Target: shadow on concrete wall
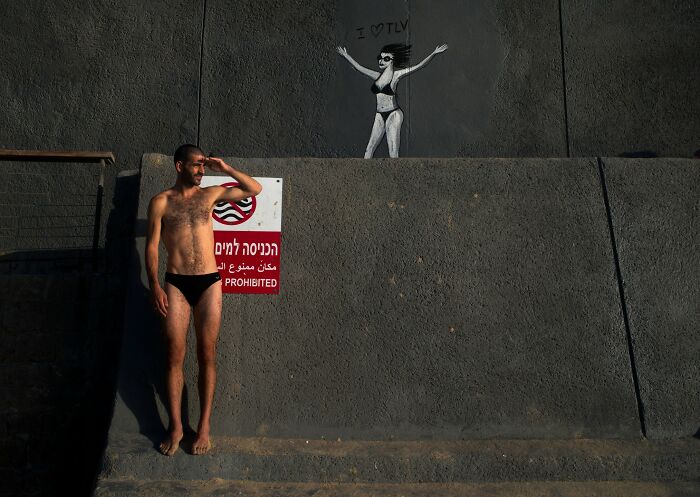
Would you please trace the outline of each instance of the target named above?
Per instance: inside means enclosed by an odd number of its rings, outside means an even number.
[[[143,262],[135,246],[132,246],[128,280],[127,305],[124,326],[120,373],[117,386],[117,392],[137,423],[137,431],[150,439],[156,449],[166,433],[166,427],[162,421],[168,418],[159,410],[159,406],[167,406],[167,394],[164,375],[166,370],[165,338],[161,320],[153,309],[149,288],[144,285],[140,276],[142,270]],[[185,438],[195,433],[189,418],[189,397],[186,383],[183,387],[182,406],[182,416]],[[135,227],[135,238],[145,237],[146,229],[146,220],[137,220]]]
[[[138,199],[138,174],[134,171],[121,173],[116,178],[112,207],[108,216],[104,248],[99,251],[99,271],[92,271],[92,251],[79,249],[53,249],[16,251],[0,256],[0,277],[3,289],[0,299],[2,314],[2,362],[10,377],[7,383],[15,389],[8,392],[7,437],[3,437],[1,451],[17,455],[8,474],[16,475],[4,482],[14,494],[32,494],[89,496],[94,488],[100,456],[106,445],[106,436],[113,405],[125,297],[127,248],[133,246],[132,232]]]
[[[632,151],[624,152],[618,155],[618,157],[623,158],[656,158],[659,156],[656,152],[649,150],[642,150],[638,151]]]

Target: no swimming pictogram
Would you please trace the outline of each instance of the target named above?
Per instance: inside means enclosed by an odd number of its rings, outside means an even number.
[[[218,222],[222,224],[232,226],[241,224],[248,220],[254,214],[256,207],[256,198],[252,197],[235,202],[231,202],[225,201],[217,203],[212,213],[212,217]],[[228,188],[238,186],[239,182],[227,182],[220,185]]]

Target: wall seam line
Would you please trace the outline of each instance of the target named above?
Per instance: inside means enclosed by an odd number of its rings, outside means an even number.
[[[568,112],[567,91],[565,59],[565,49],[563,29],[564,22],[563,21],[562,0],[559,0],[559,23],[560,45],[561,68],[562,76],[563,98],[565,132],[566,150],[567,157],[571,157],[570,147],[569,124]]]
[[[203,5],[203,9],[201,33],[199,65],[198,84],[198,104],[197,127],[197,140],[196,145],[200,147],[201,125],[202,92],[203,57],[204,49],[205,28],[207,5],[207,1],[204,0]]]
[[[411,99],[412,95],[411,88],[411,77],[406,78],[408,111],[406,141],[406,145],[405,149],[409,158],[411,155],[410,151],[411,141],[411,117],[413,113],[412,110]],[[406,0],[406,8],[408,21],[407,40],[407,45],[411,46],[411,9],[410,0]],[[411,63],[409,60],[409,66]]]
[[[635,394],[641,431],[644,438],[647,438],[646,426],[644,415],[644,405],[641,396],[638,373],[636,363],[629,319],[624,289],[624,285],[614,231],[612,216],[604,170],[603,162],[601,157],[597,157],[598,172],[605,206],[610,239],[612,247],[615,270],[626,336],[626,339]]]

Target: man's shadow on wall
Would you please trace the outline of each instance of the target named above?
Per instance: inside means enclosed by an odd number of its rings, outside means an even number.
[[[143,219],[135,219],[134,232],[131,242],[129,262],[126,266],[128,270],[124,319],[124,326],[117,380],[117,393],[125,405],[133,414],[138,424],[138,432],[149,438],[156,449],[165,437],[167,426],[167,392],[165,383],[166,363],[166,354],[165,341],[161,319],[153,308],[149,289],[142,280],[143,255],[138,251],[138,244],[144,245],[147,221]],[[188,389],[184,384],[182,399],[182,417],[185,440],[190,439],[195,432],[190,423]],[[115,405],[115,410],[112,427],[120,431],[129,431],[128,421],[120,420],[119,406]]]

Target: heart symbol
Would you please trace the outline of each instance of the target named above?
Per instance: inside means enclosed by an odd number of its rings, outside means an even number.
[[[371,25],[371,30],[372,34],[376,37],[382,32],[384,27],[384,23],[380,23],[375,25]]]

